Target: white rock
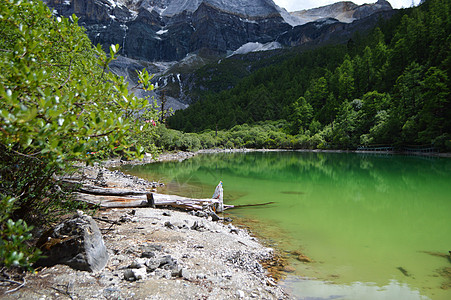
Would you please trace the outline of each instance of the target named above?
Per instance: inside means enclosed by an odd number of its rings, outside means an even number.
[[[133,281],[137,280],[144,279],[147,277],[147,273],[146,268],[141,268],[139,269],[127,269],[124,273],[124,279],[129,281]]]
[[[130,268],[134,269],[138,269],[145,268],[145,266],[147,262],[148,261],[144,258],[139,258],[135,260],[134,260],[130,266]]]

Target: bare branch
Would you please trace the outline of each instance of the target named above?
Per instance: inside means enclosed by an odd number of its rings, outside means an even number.
[[[7,279],[0,279],[0,281],[7,282],[11,283],[16,284],[19,286],[15,288],[7,291],[4,293],[11,293],[16,291],[25,286],[26,282],[25,276],[23,279],[23,283],[22,283],[15,281]]]
[[[69,64],[68,77],[63,84],[58,87],[58,89],[62,89],[69,81],[71,79],[72,63],[72,59],[71,59]]]
[[[114,130],[112,130],[108,132],[101,134],[88,136],[91,138],[94,138],[106,136],[114,132]]]

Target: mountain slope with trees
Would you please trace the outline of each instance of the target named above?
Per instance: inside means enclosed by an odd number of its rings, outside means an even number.
[[[450,92],[451,48],[451,5],[450,1],[426,0],[418,7],[402,10],[388,21],[383,22],[368,36],[356,36],[345,45],[330,46],[302,53],[280,64],[260,69],[242,80],[232,89],[204,95],[202,99],[185,110],[177,112],[167,121],[171,128],[191,132],[199,132],[204,130],[227,129],[239,124],[249,124],[270,120],[285,120],[284,132],[296,136],[314,137],[318,142],[316,146],[322,148],[355,148],[361,145],[388,144],[397,146],[408,145],[432,145],[441,149],[451,150],[451,97]]]

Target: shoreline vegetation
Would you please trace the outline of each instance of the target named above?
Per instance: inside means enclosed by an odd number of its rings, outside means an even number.
[[[156,157],[155,161],[151,155],[146,155],[143,159],[133,160],[123,160],[120,158],[109,159],[99,163],[106,168],[116,168],[126,164],[135,165],[153,163],[157,162],[176,161],[180,162],[198,155],[204,154],[227,153],[237,153],[260,152],[302,152],[325,153],[349,153],[372,154],[401,155],[426,156],[437,157],[451,158],[451,152],[442,153],[438,152],[412,152],[390,151],[379,151],[357,150],[335,150],[313,149],[260,149],[244,148],[236,149],[232,148],[228,149],[220,148],[214,148],[210,149],[203,149],[195,151],[180,151],[164,152]]]
[[[188,133],[168,128],[163,124],[158,124],[155,128],[154,135],[142,138],[143,141],[144,151],[150,152],[157,148],[164,152],[182,151],[186,152],[207,151],[211,151],[211,149],[254,149],[277,150],[319,151],[356,152],[383,152],[409,154],[442,155],[446,156],[450,151],[431,144],[412,144],[404,143],[401,139],[389,144],[383,144],[367,143],[342,146],[326,142],[324,138],[318,134],[313,135],[303,134],[291,135],[284,130],[288,123],[282,121],[269,121],[251,125],[245,124],[235,126],[229,130],[218,130],[220,131],[207,130],[200,133]],[[147,148],[146,143],[153,146]]]

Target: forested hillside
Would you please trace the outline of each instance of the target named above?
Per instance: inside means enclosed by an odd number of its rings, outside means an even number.
[[[243,79],[234,88],[216,93],[204,94],[202,99],[183,111],[179,111],[167,121],[170,127],[188,132],[198,132],[208,129],[229,129],[238,124],[253,124],[257,122],[272,120],[283,120],[285,133],[305,139],[315,137],[315,146],[322,148],[354,148],[360,145],[387,144],[396,145],[432,145],[441,149],[451,149],[451,97],[450,92],[451,48],[451,1],[426,0],[419,7],[402,10],[388,21],[383,22],[367,36],[356,36],[345,45],[330,46],[301,53],[279,64],[263,68]]]

